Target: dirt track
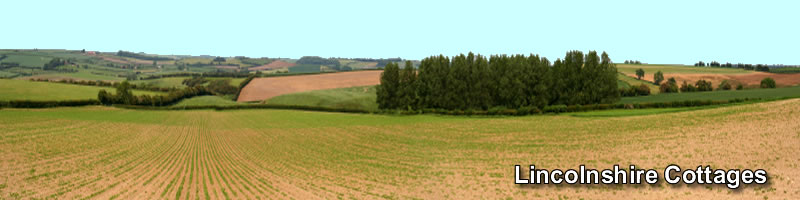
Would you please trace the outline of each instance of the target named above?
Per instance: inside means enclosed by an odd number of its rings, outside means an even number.
[[[280,95],[299,92],[315,90],[341,88],[361,86],[376,85],[380,83],[380,75],[383,71],[371,70],[369,71],[362,71],[334,73],[309,75],[287,76],[281,77],[259,78],[253,80],[244,88],[243,88],[238,100],[240,102],[256,101],[265,100]]]

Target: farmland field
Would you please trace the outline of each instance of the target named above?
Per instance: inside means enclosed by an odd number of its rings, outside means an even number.
[[[114,88],[108,87],[101,87],[77,85],[57,83],[38,82],[19,80],[14,80],[0,79],[0,101],[17,100],[32,100],[39,101],[62,100],[76,100],[97,99],[98,92],[103,89],[111,92],[115,91]],[[136,95],[148,94],[149,95],[157,95],[163,93],[155,92],[134,90],[133,93]]]
[[[700,67],[673,65],[635,65],[617,64],[618,71],[623,73],[630,77],[636,77],[635,70],[641,68],[646,71],[643,79],[648,81],[653,82],[654,73],[660,70],[664,75],[664,79],[675,78],[679,83],[686,81],[691,84],[699,80],[704,80],[711,81],[713,86],[715,87],[724,80],[730,80],[735,84],[742,84],[750,88],[757,87],[762,79],[769,77],[775,79],[779,86],[794,86],[800,84],[800,74],[780,74],[751,71],[741,69],[731,68]]]
[[[358,86],[366,86],[379,84],[379,77],[382,71],[356,71],[352,72],[346,72],[308,75],[288,76],[261,78],[257,78],[251,81],[247,86],[243,88],[239,97],[238,101],[242,102],[251,101],[259,101],[286,94],[316,90],[353,87]]]
[[[619,103],[634,103],[657,102],[668,102],[694,100],[722,100],[743,99],[748,98],[752,99],[757,98],[768,99],[789,98],[800,97],[800,86],[792,87],[770,89],[753,89],[739,90],[721,91],[699,92],[675,93],[633,97],[623,97]]]
[[[182,100],[173,106],[173,107],[194,106],[199,106],[216,105],[220,106],[233,105],[242,104],[232,100],[217,96],[200,96]]]
[[[483,118],[424,115],[402,116],[326,113],[282,110],[192,111],[142,111],[100,107],[59,108],[34,110],[16,109],[0,109],[0,181],[0,197],[7,198],[110,199],[254,199],[262,197],[307,199],[312,198],[364,198],[368,199],[449,198],[516,198],[579,199],[648,197],[662,199],[702,198],[790,199],[800,195],[800,188],[793,186],[800,176],[797,170],[800,153],[800,99],[690,111],[640,113],[627,117],[624,110],[587,117],[566,115]],[[722,168],[761,168],[769,172],[771,184],[750,186],[734,191],[721,187],[669,186],[663,182],[655,186],[602,186],[580,187],[559,186],[521,187],[513,183],[513,165],[535,164],[543,168],[574,168],[581,164],[597,168],[607,168],[614,164],[635,164],[641,167],[661,169],[670,163],[690,168],[702,164]]]
[[[376,102],[376,96],[375,86],[360,86],[362,87],[342,88],[294,93],[278,96],[271,98],[266,101],[267,104],[286,105],[298,105],[322,107],[355,109],[359,110],[374,111],[378,111],[378,106]]]

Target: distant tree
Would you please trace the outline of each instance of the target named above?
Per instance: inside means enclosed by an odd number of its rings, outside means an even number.
[[[697,90],[695,86],[691,84],[689,84],[685,81],[684,80],[680,87],[680,91],[683,92],[696,92]]]
[[[131,90],[131,86],[128,81],[123,81],[116,87],[115,102],[117,103],[121,103],[130,105],[136,103],[136,98],[133,94]]]
[[[768,77],[766,78],[765,78],[761,81],[760,86],[762,88],[776,88],[776,84],[775,80],[769,77]]]
[[[728,80],[723,80],[719,85],[717,88],[717,90],[731,90],[732,88],[732,86]]]
[[[697,91],[713,91],[712,84],[710,81],[702,80],[703,79],[699,80],[695,83],[695,87],[697,88]]]
[[[213,59],[213,62],[217,62],[219,66],[220,64],[221,66],[221,62],[226,62],[226,59],[222,57],[217,57]]]
[[[660,84],[660,86],[659,88],[661,93],[677,93],[679,90],[679,88],[674,78],[670,78],[667,82]]]
[[[87,50],[83,49],[82,48],[81,53],[86,53],[86,51]]]
[[[738,85],[737,83],[736,90],[742,90],[744,86],[740,83]]]
[[[645,75],[645,71],[641,68],[640,68],[636,70],[636,73],[637,79],[641,80],[644,75]]]
[[[654,82],[656,85],[660,85],[661,83],[664,79],[663,73],[661,71],[657,71],[654,75]]]

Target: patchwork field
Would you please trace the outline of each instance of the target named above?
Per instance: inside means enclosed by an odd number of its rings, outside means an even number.
[[[378,85],[380,83],[379,78],[382,71],[373,70],[371,71],[361,71],[334,73],[308,75],[288,76],[261,78],[253,79],[247,86],[243,88],[238,99],[241,102],[266,100],[276,96],[293,93],[316,90],[353,87],[358,86]]]
[[[142,111],[97,107],[43,109],[36,110],[0,109],[0,186],[0,198],[115,199],[256,199],[261,197],[307,199],[318,198],[360,198],[373,199],[446,198],[595,199],[599,198],[714,199],[794,199],[800,196],[798,165],[800,158],[800,98],[782,101],[681,112],[637,110],[601,111],[599,115],[553,115],[518,117],[476,118],[425,115],[397,116],[328,113],[279,110],[197,111]],[[582,163],[591,168],[607,168],[614,164],[635,164],[641,167],[661,169],[671,163],[687,168],[705,165],[721,168],[762,168],[770,174],[770,184],[753,185],[737,190],[717,186],[685,185],[670,186],[663,182],[655,186],[593,186],[585,187],[557,186],[521,187],[513,183],[513,165],[529,165],[546,168],[575,168]],[[636,116],[626,116],[625,112],[633,112]]]
[[[673,65],[635,65],[617,64],[618,71],[623,73],[630,77],[636,77],[635,71],[640,68],[646,71],[645,75],[642,79],[653,82],[654,73],[661,70],[665,79],[674,78],[680,83],[686,80],[689,84],[701,79],[711,81],[715,87],[724,80],[731,80],[735,83],[739,83],[751,87],[757,87],[762,79],[769,77],[773,78],[779,86],[792,86],[800,84],[800,74],[781,74],[761,72],[751,71],[741,69],[729,68],[700,67]]]

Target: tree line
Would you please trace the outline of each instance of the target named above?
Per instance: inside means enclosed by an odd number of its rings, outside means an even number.
[[[186,98],[190,98],[196,96],[207,95],[211,95],[215,94],[205,87],[203,86],[188,87],[184,89],[171,91],[166,95],[158,95],[154,96],[148,95],[143,95],[137,96],[133,95],[131,85],[126,80],[116,86],[116,93],[111,93],[101,89],[98,93],[98,101],[105,105],[119,104],[126,105],[153,106],[166,106],[174,104]]]
[[[154,56],[147,55],[136,53],[125,51],[120,51],[122,50],[118,51],[116,55],[118,56],[134,58],[144,60],[161,61],[172,60],[174,59],[164,57]]]
[[[709,63],[705,63],[702,61],[700,61],[696,63],[695,62],[694,66],[703,67],[714,67],[733,68],[737,68],[747,70],[753,70],[758,71],[769,72],[770,69],[768,65],[764,64],[755,64],[757,65],[749,64],[742,64],[744,63],[733,64],[729,62],[724,64],[722,64],[716,61],[713,61]]]
[[[441,55],[428,57],[422,60],[418,70],[408,67],[401,70],[396,63],[388,63],[381,76],[381,83],[377,89],[379,109],[419,110],[424,109],[471,110],[485,110],[498,107],[511,108],[543,108],[549,105],[584,105],[616,102],[620,96],[617,86],[617,69],[605,52],[599,55],[594,50],[586,54],[580,51],[571,51],[566,53],[565,58],[556,60],[552,65],[546,58],[535,55],[496,55],[488,57],[471,53],[450,58]],[[406,66],[413,66],[408,60]]]

